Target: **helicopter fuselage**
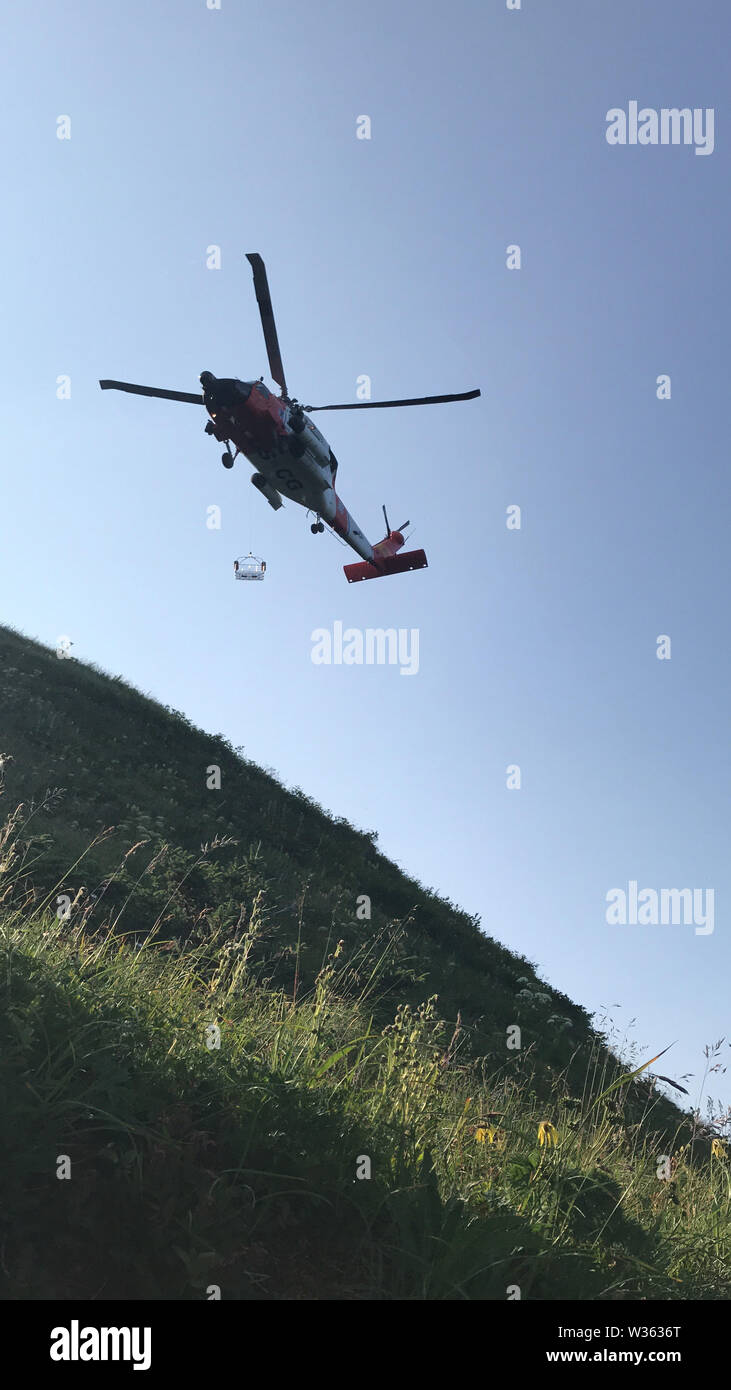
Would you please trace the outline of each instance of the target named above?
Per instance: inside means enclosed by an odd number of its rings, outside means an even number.
[[[361,530],[335,491],[336,461],[326,439],[301,408],[274,395],[260,381],[244,382],[237,379],[216,379],[207,373],[202,376],[205,405],[212,423],[205,428],[221,442],[233,443],[238,454],[244,455],[256,470],[252,480],[276,510],[283,496],[318,514],[363,560],[377,563],[382,545],[390,541],[390,536],[375,548]]]

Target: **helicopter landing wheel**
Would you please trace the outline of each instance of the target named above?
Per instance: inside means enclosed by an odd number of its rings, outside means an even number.
[[[311,532],[315,534],[324,532],[324,523],[320,521],[311,524]]]
[[[228,450],[222,454],[222,460],[223,466],[229,469],[234,466],[234,458]]]

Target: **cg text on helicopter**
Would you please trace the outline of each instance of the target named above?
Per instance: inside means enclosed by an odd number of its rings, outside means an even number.
[[[323,532],[326,524],[361,557],[362,563],[343,566],[349,583],[426,567],[427,561],[423,549],[398,554],[405,542],[402,533],[409,521],[392,532],[384,509],[386,537],[375,545],[368,540],[335,492],[338,464],[327,441],[308,416],[316,411],[398,407],[454,402],[480,397],[479,389],[457,394],[386,401],[368,401],[306,408],[288,394],[265,266],[259,253],[246,253],[252,270],[271,376],[281,390],[277,398],[260,381],[244,381],[234,378],[217,378],[210,372],[200,373],[201,395],[107,380],[100,381],[100,387],[205,406],[210,418],[204,431],[227,445],[221,461],[229,469],[240,453],[256,468],[251,480],[273,509],[281,508],[283,494],[316,514],[317,520],[310,526],[313,533]]]

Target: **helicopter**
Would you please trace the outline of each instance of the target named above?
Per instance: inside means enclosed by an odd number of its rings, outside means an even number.
[[[246,253],[251,267],[271,376],[281,390],[278,397],[267,389],[263,380],[243,381],[237,378],[218,378],[208,371],[200,373],[201,394],[187,393],[111,380],[100,380],[99,387],[204,406],[209,416],[204,432],[226,445],[221,461],[228,470],[242,454],[255,469],[250,481],[274,510],[280,509],[286,496],[317,516],[311,527],[312,534],[322,533],[326,525],[361,557],[361,563],[343,566],[349,583],[427,567],[427,559],[423,549],[400,553],[405,543],[403,532],[409,521],[392,531],[383,507],[387,535],[374,545],[366,537],[340,499],[335,488],[338,463],[328,443],[309,416],[318,411],[387,408],[444,403],[473,399],[481,395],[479,388],[464,393],[385,401],[362,401],[321,406],[303,406],[288,393],[265,265],[259,253]]]

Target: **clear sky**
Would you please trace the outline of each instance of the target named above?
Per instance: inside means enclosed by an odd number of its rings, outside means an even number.
[[[690,1102],[697,1100],[704,1044],[730,1034],[731,910],[729,859],[729,258],[728,57],[731,16],[726,0],[526,0],[512,12],[503,0],[238,3],[234,0],[129,0],[117,5],[8,5],[0,55],[3,185],[0,369],[3,382],[2,618],[49,645],[68,634],[76,653],[171,705],[362,828],[378,830],[382,849],[421,880],[482,917],[485,930],[537,963],[545,979],[594,1011],[606,1006],[647,1057],[675,1041],[661,1068],[675,1078],[692,1071]],[[355,557],[328,534],[312,537],[304,512],[290,504],[275,514],[250,485],[245,461],[227,473],[195,407],[98,391],[100,376],[195,392],[199,373],[269,378],[246,251],[266,260],[290,391],[309,404],[355,399],[357,377],[370,375],[374,399],[482,388],[481,400],[436,408],[317,416],[339,459],[338,491],[372,540],[381,538],[381,503],[428,553],[428,570],[349,587],[340,567]],[[392,666],[313,665],[311,633],[334,625],[419,629],[419,674],[408,677]],[[608,925],[606,893],[634,881],[642,888],[715,890],[714,933],[698,935],[692,925]],[[715,150],[700,157],[692,145],[608,145],[607,111],[638,106],[715,110]],[[264,584],[234,583],[232,559],[251,550],[268,560]],[[731,1075],[711,1078],[710,1093],[731,1101]],[[221,506],[221,530],[206,528],[207,507]],[[521,270],[506,268],[509,245],[521,246]],[[671,637],[671,660],[657,660],[658,636]],[[206,249],[221,247],[221,269],[206,269]],[[509,506],[521,507],[521,530],[506,528]],[[518,764],[523,785],[509,791],[506,768]],[[371,118],[371,139],[355,138],[361,115]],[[671,399],[657,399],[660,375],[670,375]],[[70,117],[71,139],[57,139],[58,117]],[[56,398],[62,376],[71,377],[71,399]]]

